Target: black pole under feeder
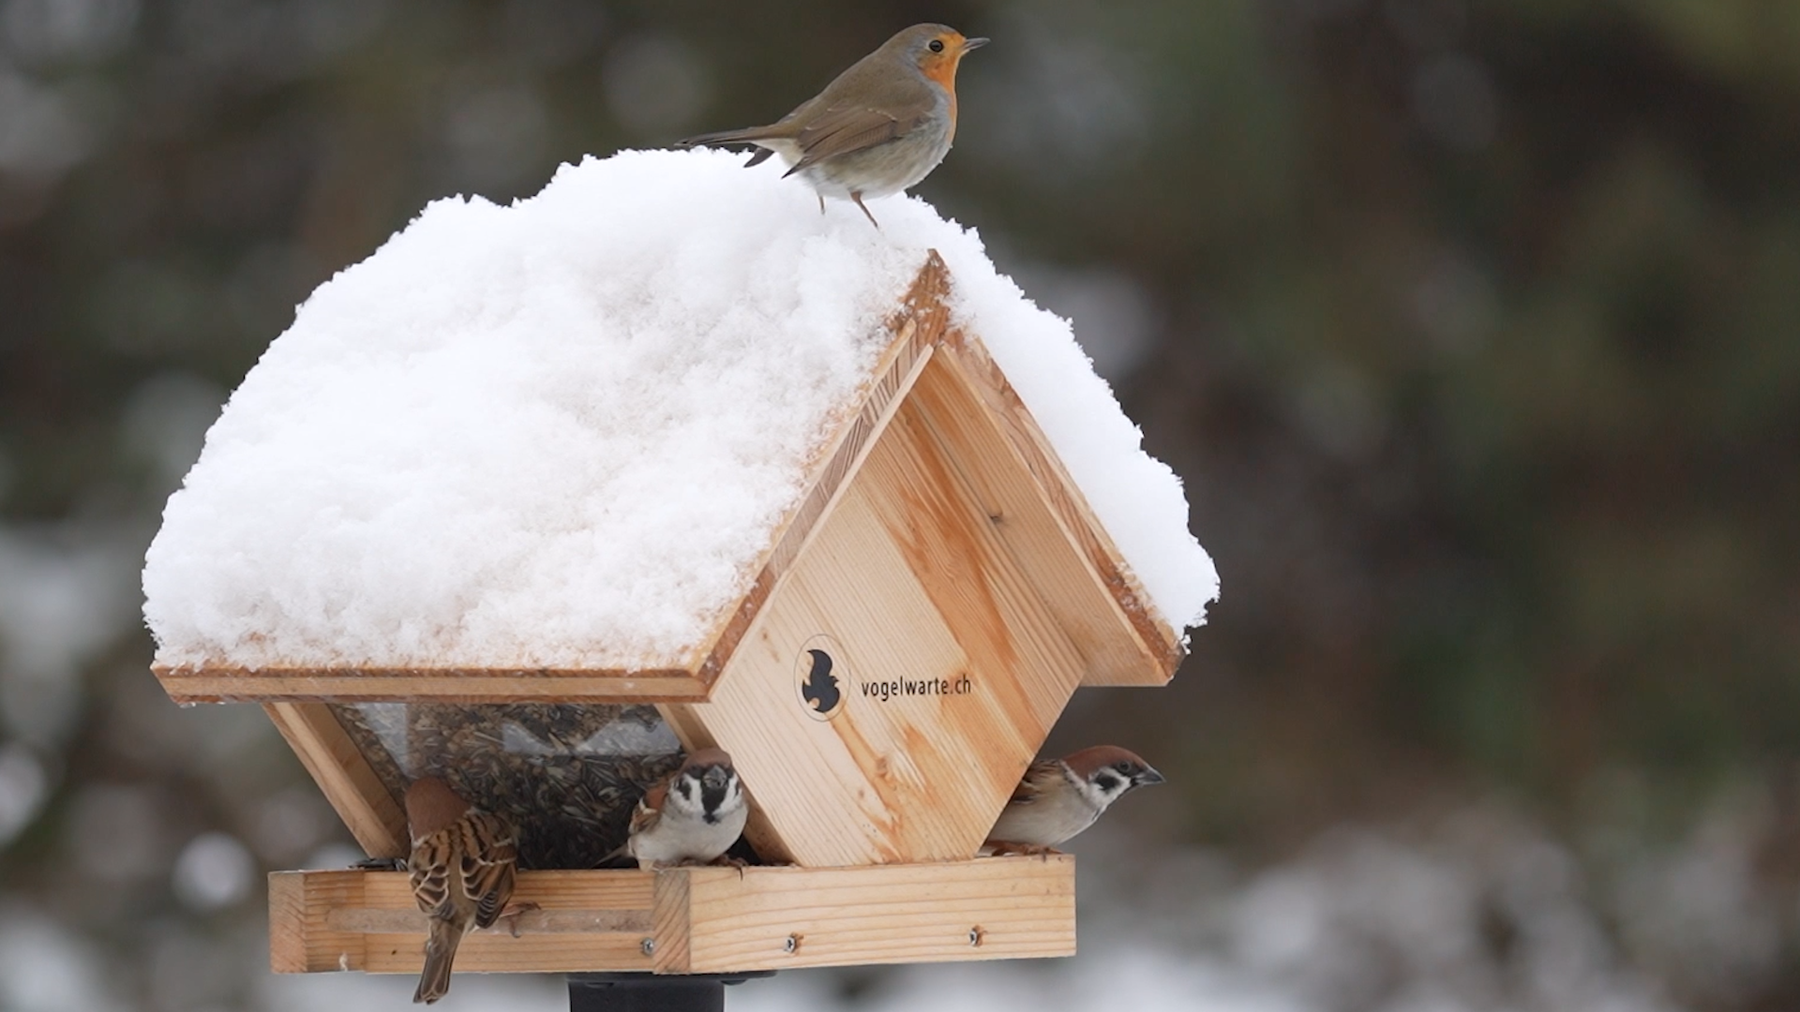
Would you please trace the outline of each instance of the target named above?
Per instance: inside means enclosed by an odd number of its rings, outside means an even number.
[[[724,989],[756,977],[770,976],[771,972],[752,973],[696,975],[678,978],[639,974],[571,974],[568,979],[571,1012],[722,1012],[725,998]]]

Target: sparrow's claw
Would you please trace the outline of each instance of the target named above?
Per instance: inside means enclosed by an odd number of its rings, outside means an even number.
[[[982,849],[990,856],[1038,856],[1047,863],[1049,855],[1062,853],[1052,846],[1019,843],[1004,841],[989,841]]]
[[[408,867],[405,859],[397,857],[371,857],[354,863],[351,867],[358,870],[385,871],[407,871]]]
[[[749,866],[749,862],[741,858],[728,854],[724,854],[710,862],[709,865],[732,867],[737,870],[740,880],[744,878],[744,869]]]
[[[526,901],[509,904],[496,919],[496,923],[503,922],[507,924],[510,935],[515,938],[520,937],[519,920],[523,914],[541,909],[540,905],[535,902]]]
[[[641,867],[667,868],[711,865],[740,839],[748,811],[738,776],[727,753],[713,746],[688,753],[679,768],[645,791],[634,812],[627,839],[627,848],[637,859]]]

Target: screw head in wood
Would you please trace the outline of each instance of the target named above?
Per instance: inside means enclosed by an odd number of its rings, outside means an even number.
[[[985,937],[985,931],[978,925],[971,928],[968,934],[968,940],[971,947],[979,947],[982,943]]]
[[[647,957],[653,956],[656,947],[654,938],[650,937],[645,937],[640,944],[640,949],[643,955]]]
[[[791,954],[797,952],[801,941],[801,936],[798,934],[789,934],[784,942],[784,952]]]

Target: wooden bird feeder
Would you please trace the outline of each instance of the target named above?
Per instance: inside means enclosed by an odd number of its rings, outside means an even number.
[[[1061,956],[1075,952],[1073,858],[975,857],[1011,791],[1077,686],[1161,686],[1183,658],[1182,636],[1150,604],[1044,436],[976,335],[953,326],[946,305],[950,276],[934,252],[889,320],[888,348],[813,460],[804,494],[775,530],[747,594],[717,615],[685,664],[657,670],[237,667],[227,661],[155,669],[176,702],[260,702],[359,843],[373,857],[402,857],[409,847],[400,796],[408,779],[429,770],[524,821],[526,852],[515,899],[537,904],[513,934],[497,930],[471,934],[456,961],[457,971],[717,973],[843,964]],[[271,957],[276,972],[419,972],[425,927],[400,872],[344,870],[276,873],[270,877]],[[593,860],[617,842],[643,779],[672,767],[679,751],[709,746],[729,750],[754,802],[747,838],[759,866],[592,871]],[[554,819],[597,798],[613,804],[602,825],[567,828]]]

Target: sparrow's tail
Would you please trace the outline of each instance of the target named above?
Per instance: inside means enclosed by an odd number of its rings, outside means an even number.
[[[462,927],[451,922],[433,918],[430,923],[430,931],[425,950],[425,960],[419,983],[413,998],[414,1003],[433,1003],[447,994],[455,954],[463,936]]]

